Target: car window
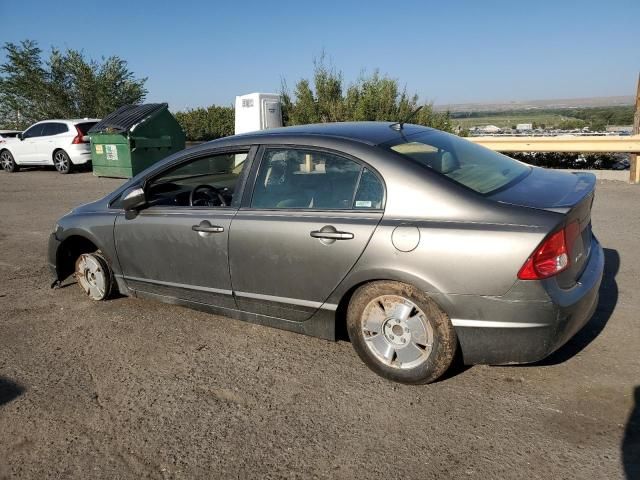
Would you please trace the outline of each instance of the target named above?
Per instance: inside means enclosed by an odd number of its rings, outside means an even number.
[[[384,200],[384,188],[378,176],[370,170],[365,168],[362,173],[356,194],[354,204],[354,209],[360,210],[363,209],[382,209]]]
[[[77,129],[81,132],[83,136],[87,135],[88,132],[90,128],[91,128],[98,123],[96,122],[82,122],[84,123],[79,123],[75,125]]]
[[[175,207],[193,206],[198,207],[214,207],[237,206],[240,200],[237,194],[239,184],[246,167],[248,152],[227,153],[202,157],[181,164],[161,174],[150,182],[146,189],[147,201],[152,205]]]
[[[523,163],[456,136],[437,131],[431,131],[426,133],[404,137],[402,141],[387,145],[390,149],[439,173],[456,182],[481,194],[487,194],[501,188],[530,172],[530,167]]]
[[[29,138],[37,137],[42,135],[43,128],[45,124],[38,124],[31,127],[24,132],[23,137],[24,139]]]
[[[43,129],[41,136],[49,136],[67,132],[68,130],[67,125],[60,123],[45,123]]]
[[[267,149],[265,153],[259,169],[251,203],[252,208],[281,209],[279,208],[326,209],[354,209],[354,195],[364,167],[354,161],[331,153],[300,149]],[[378,209],[381,201],[371,198],[371,205],[378,204]],[[365,205],[368,200],[363,197],[361,205]]]

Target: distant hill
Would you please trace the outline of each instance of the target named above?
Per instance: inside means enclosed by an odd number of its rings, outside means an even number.
[[[562,109],[573,108],[586,108],[599,107],[622,106],[634,105],[635,100],[635,96],[619,96],[565,99],[541,100],[533,100],[490,103],[486,102],[434,105],[434,109],[438,111],[450,111],[451,113],[462,112],[496,112],[518,110]]]

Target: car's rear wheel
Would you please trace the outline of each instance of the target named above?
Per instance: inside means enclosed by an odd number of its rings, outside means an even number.
[[[113,274],[105,258],[98,253],[85,253],[80,255],[76,261],[75,268],[75,276],[81,289],[93,300],[99,301],[108,299],[111,293],[114,282]]]
[[[73,167],[70,158],[67,153],[63,150],[57,150],[53,156],[54,165],[57,171],[62,174],[66,174],[70,173]]]
[[[454,358],[457,346],[457,337],[448,317],[433,300],[423,292],[409,285],[391,281],[377,281],[365,285],[356,290],[350,302],[347,314],[347,328],[350,339],[356,351],[365,364],[376,373],[390,380],[411,384],[423,384],[433,382],[446,372]]]
[[[16,163],[12,154],[7,150],[5,150],[0,153],[0,162],[4,171],[10,173],[18,171],[20,167]]]

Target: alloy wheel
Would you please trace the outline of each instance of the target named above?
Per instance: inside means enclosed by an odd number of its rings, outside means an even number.
[[[5,151],[0,156],[0,161],[2,165],[2,167],[5,171],[9,172],[12,170],[13,164],[13,159],[9,153]]]
[[[57,171],[63,173],[68,171],[69,167],[69,160],[67,155],[61,151],[57,151],[54,156],[54,164]]]
[[[414,368],[427,361],[432,351],[434,334],[433,328],[423,311],[414,303],[406,298],[395,295],[382,295],[371,301],[365,308],[363,312],[362,330],[366,346],[375,357],[388,366],[404,370]]]

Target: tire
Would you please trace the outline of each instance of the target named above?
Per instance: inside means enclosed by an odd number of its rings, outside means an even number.
[[[113,273],[106,259],[99,253],[85,253],[80,255],[76,261],[75,268],[75,276],[82,291],[91,299],[95,301],[100,301],[107,300],[112,293],[114,282]]]
[[[3,150],[0,154],[0,162],[4,171],[8,173],[13,173],[19,171],[19,167],[16,163],[12,154],[7,150]]]
[[[377,281],[363,285],[357,289],[350,301],[347,313],[347,331],[355,351],[368,367],[382,377],[397,382],[409,384],[426,384],[435,381],[447,371],[455,356],[458,344],[455,331],[448,317],[433,300],[423,292],[409,285],[392,281]]]
[[[73,165],[67,153],[63,150],[56,150],[53,155],[53,159],[54,165],[57,171],[61,174],[67,174],[71,172],[73,168]]]

